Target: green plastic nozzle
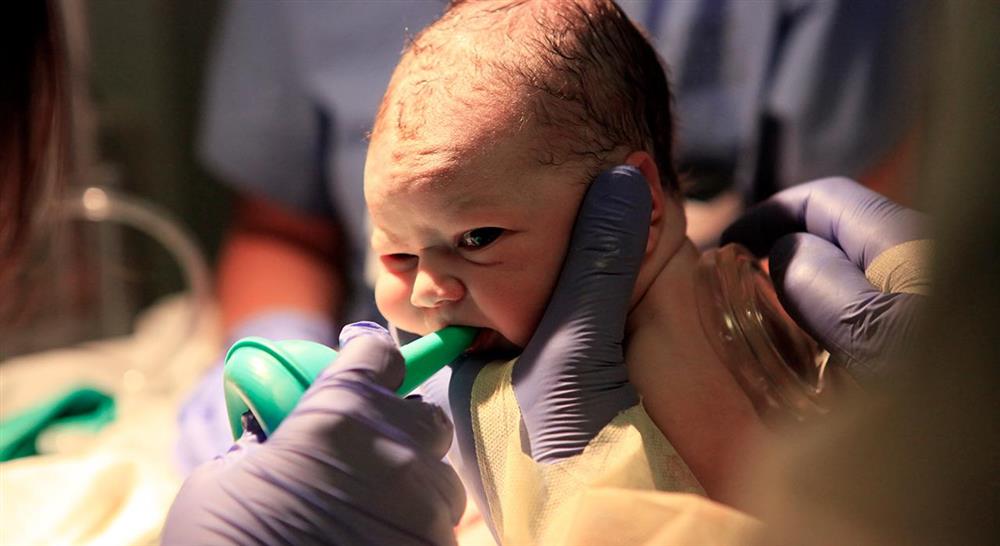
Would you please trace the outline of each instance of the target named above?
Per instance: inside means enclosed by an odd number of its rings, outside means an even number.
[[[224,371],[224,387],[228,418],[234,438],[239,438],[243,434],[242,416],[249,410],[267,435],[271,435],[281,422],[293,409],[302,395],[325,368],[337,358],[337,351],[319,343],[300,340],[274,341],[258,337],[248,337],[238,341],[228,350]],[[471,346],[478,330],[471,327],[449,326],[411,342],[401,348],[406,367],[405,379],[396,392],[404,397]]]

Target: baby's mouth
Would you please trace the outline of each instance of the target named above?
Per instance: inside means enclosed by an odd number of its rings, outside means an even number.
[[[466,352],[468,353],[501,354],[515,354],[522,350],[495,330],[487,328],[482,328]]]

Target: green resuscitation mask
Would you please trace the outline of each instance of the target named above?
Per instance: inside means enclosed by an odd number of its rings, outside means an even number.
[[[228,419],[235,440],[243,434],[243,415],[249,411],[269,437],[286,416],[291,412],[310,385],[338,356],[337,351],[320,343],[301,340],[274,341],[258,337],[247,337],[236,342],[227,352],[224,369],[224,388]],[[396,392],[404,397],[465,351],[475,339],[478,329],[464,326],[449,326],[413,341],[400,349],[406,365],[405,379]]]

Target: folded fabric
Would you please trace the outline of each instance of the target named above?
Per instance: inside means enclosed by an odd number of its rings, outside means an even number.
[[[0,423],[0,462],[38,454],[37,442],[38,436],[51,427],[72,427],[95,432],[115,419],[115,402],[113,397],[106,393],[90,387],[76,387],[8,417],[4,416]]]
[[[0,464],[0,544],[31,546],[146,546],[159,543],[158,536],[164,515],[177,489],[176,483],[163,480],[156,467],[128,451],[103,451],[82,455],[46,455],[24,458]]]

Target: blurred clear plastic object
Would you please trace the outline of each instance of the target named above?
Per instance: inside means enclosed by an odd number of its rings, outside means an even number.
[[[73,191],[52,208],[56,221],[44,224],[53,227],[35,243],[31,259],[18,280],[13,293],[6,294],[0,333],[5,341],[0,349],[0,361],[7,357],[133,333],[151,296],[137,284],[150,281],[138,277],[156,275],[161,271],[144,271],[136,262],[135,249],[124,244],[129,228],[142,235],[139,254],[165,253],[180,273],[184,306],[181,331],[163,332],[163,342],[151,350],[141,368],[147,373],[168,360],[172,354],[204,321],[212,300],[210,271],[203,254],[194,239],[177,219],[156,204],[106,188],[93,186]]]
[[[700,321],[716,353],[729,369],[754,405],[757,412],[768,424],[775,425],[791,422],[812,421],[828,413],[831,369],[827,369],[827,356],[808,334],[801,330],[781,306],[769,277],[754,256],[742,246],[731,244],[702,253],[696,282]]]
[[[207,304],[211,296],[210,287],[211,277],[206,261],[194,238],[188,234],[181,224],[166,211],[151,203],[103,188],[93,186],[84,189],[76,196],[71,196],[67,201],[66,210],[71,214],[75,213],[91,221],[98,222],[105,221],[118,222],[129,226],[145,234],[162,245],[175,259],[180,268],[195,308]]]

